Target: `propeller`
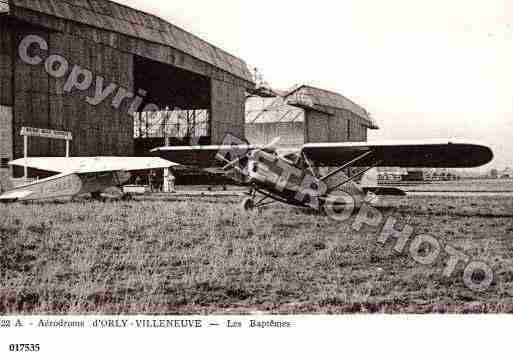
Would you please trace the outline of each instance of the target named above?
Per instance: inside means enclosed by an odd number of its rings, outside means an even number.
[[[281,140],[281,137],[276,137],[268,144],[259,150],[272,150],[276,151],[277,150],[277,146]]]
[[[231,161],[223,167],[223,170],[226,171],[232,168],[243,159],[248,157],[250,153],[254,154],[266,150],[275,151],[277,150],[277,146],[281,139],[280,137],[276,137],[268,144],[251,152],[249,150],[246,154]]]

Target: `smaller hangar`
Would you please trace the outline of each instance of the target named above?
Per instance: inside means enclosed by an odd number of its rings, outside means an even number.
[[[342,142],[352,142],[367,141],[367,130],[372,129],[379,129],[367,111],[347,98],[340,94],[310,86],[303,85],[274,97],[262,97],[257,95],[249,97],[246,102],[246,136],[249,142],[261,144],[268,143],[277,137],[281,138],[280,145],[287,147],[298,147],[305,143]]]

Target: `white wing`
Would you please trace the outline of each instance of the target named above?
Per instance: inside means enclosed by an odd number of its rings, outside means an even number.
[[[26,166],[32,168],[51,172],[62,173],[93,173],[102,172],[125,171],[129,171],[166,168],[176,166],[177,164],[158,157],[33,157],[25,159],[23,158],[9,162],[10,165],[21,166]]]

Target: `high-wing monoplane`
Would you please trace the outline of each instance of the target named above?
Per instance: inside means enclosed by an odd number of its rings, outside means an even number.
[[[197,165],[201,162],[212,161],[210,167],[243,185],[249,187],[248,197],[243,201],[243,207],[250,210],[277,201],[297,206],[314,208],[320,210],[336,202],[347,202],[349,197],[355,207],[359,207],[369,193],[380,195],[406,195],[403,191],[397,188],[379,187],[377,183],[357,185],[354,181],[376,167],[461,168],[481,166],[491,161],[493,157],[492,150],[486,146],[463,140],[446,141],[442,140],[421,141],[417,142],[393,141],[341,143],[308,143],[297,149],[280,149],[276,146],[279,139],[268,145],[261,146],[252,145],[231,139],[219,146],[162,147],[151,150],[161,157],[185,165]],[[318,171],[320,167],[332,169],[329,173],[322,175]],[[349,167],[359,169],[356,173],[348,174]]]
[[[14,166],[22,166],[59,174],[14,188],[4,188],[5,192],[0,195],[0,200],[5,202],[18,201],[41,200],[77,197],[86,194],[90,194],[95,198],[100,198],[102,193],[108,188],[121,186],[129,181],[132,171],[168,168],[176,165],[176,164],[157,157],[39,157],[23,158],[8,163]]]

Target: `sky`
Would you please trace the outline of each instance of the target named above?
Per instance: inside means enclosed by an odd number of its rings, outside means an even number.
[[[380,130],[369,132],[369,140],[452,138],[468,139],[489,145],[495,153],[495,159],[487,168],[513,166],[513,2],[509,0],[432,0],[428,1],[400,0],[319,0],[315,1],[281,0],[240,1],[236,0],[189,0],[164,2],[160,0],[115,0],[121,3],[149,12],[185,29],[245,60],[250,67],[257,67],[271,87],[285,90],[296,84],[308,84],[338,92],[366,108],[380,125]]]

